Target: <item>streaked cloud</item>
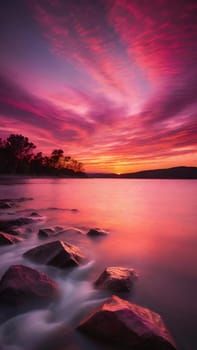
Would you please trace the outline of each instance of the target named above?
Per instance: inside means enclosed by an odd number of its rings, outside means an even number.
[[[1,121],[0,134],[5,135],[11,132],[19,131],[28,136],[42,149],[47,153],[56,147],[61,147],[84,163],[87,170],[97,170],[122,172],[147,167],[183,165],[191,165],[195,163],[197,148],[196,96],[197,76],[196,63],[197,59],[196,36],[197,29],[194,13],[197,8],[195,0],[186,1],[156,0],[151,1],[127,0],[79,0],[75,1],[67,0],[34,0],[25,2],[28,13],[31,18],[32,41],[42,39],[44,47],[49,49],[40,55],[35,67],[31,59],[32,73],[40,64],[40,69],[31,81],[23,77],[34,74],[17,66],[7,67],[7,73],[0,76],[0,115]],[[31,43],[24,41],[24,49],[30,49]],[[13,78],[10,69],[17,72],[17,79]],[[61,69],[57,69],[58,63]]]

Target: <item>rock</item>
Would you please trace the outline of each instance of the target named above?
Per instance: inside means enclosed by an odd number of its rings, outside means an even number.
[[[30,198],[23,197],[19,198],[14,198],[0,199],[0,209],[9,209],[17,206],[18,203],[21,203],[26,201],[33,200],[33,198]]]
[[[30,217],[36,217],[40,218],[42,216],[36,212],[32,212],[30,215]]]
[[[19,197],[21,198],[13,199],[13,200],[17,202],[23,202],[27,201],[31,201],[34,199],[31,197]]]
[[[18,203],[28,201],[30,201],[34,199],[31,197],[21,197],[19,198],[8,198],[0,199],[0,202],[7,202],[5,201],[9,202]]]
[[[61,268],[78,266],[80,263],[84,258],[83,254],[81,253],[80,249],[75,246],[62,241],[57,240],[43,245],[38,246],[24,253],[24,256],[34,262],[42,264],[50,265]]]
[[[21,313],[25,311],[39,307],[43,307],[47,305],[52,301],[59,297],[59,292],[57,284],[45,274],[23,265],[12,265],[5,273],[1,279],[0,284],[0,306],[4,309],[6,313],[6,317],[10,317],[18,313]]]
[[[11,220],[10,223],[12,226],[21,226],[29,224],[33,222],[33,219],[26,217],[21,217],[14,220]]]
[[[20,217],[20,218],[8,220],[1,220],[0,223],[0,230],[2,230],[8,232],[13,229],[19,226],[23,226],[29,224],[33,222],[33,219],[25,217]]]
[[[13,229],[9,228],[11,229],[5,229],[6,233],[7,233],[13,236],[13,235],[16,236],[22,235],[21,231],[18,227],[18,229]]]
[[[130,291],[130,290],[137,278],[137,274],[134,269],[122,267],[107,267],[95,282],[95,286],[101,288],[110,290],[114,292],[121,292]]]
[[[23,241],[23,239],[7,233],[1,232],[0,233],[0,245],[9,245],[21,242]]]
[[[87,235],[92,237],[99,236],[103,236],[108,234],[107,232],[98,228],[93,228],[95,229],[90,229],[87,233]]]
[[[0,209],[8,209],[12,208],[12,205],[8,202],[4,202],[0,201]]]
[[[102,305],[94,310],[78,327],[79,330],[88,334],[91,336],[123,349],[142,350],[175,350],[176,348],[175,344],[168,331],[160,315],[150,310],[121,299],[116,296],[112,296]]]
[[[64,232],[64,229],[61,227],[57,226],[54,228],[43,228],[39,230],[38,234],[39,238],[47,238],[55,236]]]
[[[68,227],[70,228],[67,228],[63,231],[66,233],[70,234],[85,235],[85,232],[82,230],[78,228],[72,227]]]

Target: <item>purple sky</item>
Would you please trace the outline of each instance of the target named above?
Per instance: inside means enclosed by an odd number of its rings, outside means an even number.
[[[8,0],[3,3],[0,16],[0,137],[4,138],[11,133],[21,133],[37,145],[37,150],[48,154],[55,148],[63,148],[65,152],[83,162],[87,171],[111,171],[119,173],[144,169],[182,165],[196,165],[197,154],[197,1],[169,0],[40,0]]]

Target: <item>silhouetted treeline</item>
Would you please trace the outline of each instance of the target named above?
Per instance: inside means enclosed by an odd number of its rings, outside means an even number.
[[[53,150],[50,156],[46,156],[41,153],[43,152],[35,153],[36,146],[25,136],[16,134],[12,134],[5,140],[0,139],[0,174],[13,174],[36,175],[63,176],[77,176],[84,177],[85,175],[82,163],[81,163],[69,156],[65,156],[63,149],[57,149]]]

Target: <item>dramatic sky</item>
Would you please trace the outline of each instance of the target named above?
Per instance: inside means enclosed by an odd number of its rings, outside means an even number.
[[[98,171],[119,173],[138,170],[181,165],[197,165],[197,4],[195,0],[7,0],[1,2],[0,19],[0,137],[5,138],[11,133],[21,133],[37,145],[37,150],[48,154],[55,148],[61,148],[69,155],[84,163],[86,171]]]

